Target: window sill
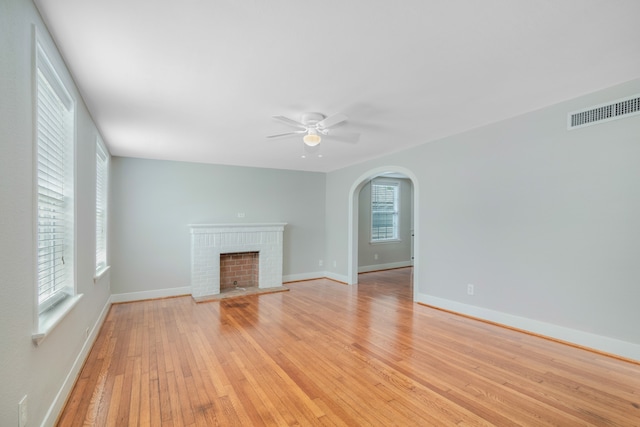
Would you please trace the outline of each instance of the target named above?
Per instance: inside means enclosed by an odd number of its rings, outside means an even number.
[[[32,336],[32,340],[38,346],[61,321],[77,304],[83,296],[83,294],[77,294],[79,295],[69,296],[53,307],[40,314],[38,318],[38,327],[36,332]]]
[[[401,239],[386,239],[388,240],[384,240],[370,241],[369,244],[372,245],[385,244],[394,243],[398,243],[402,241]]]
[[[94,283],[95,284],[99,282],[106,273],[110,270],[110,266],[107,266],[101,269],[102,270],[97,271],[93,279]]]

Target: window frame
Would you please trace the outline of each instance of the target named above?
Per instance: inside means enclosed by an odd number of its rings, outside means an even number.
[[[76,268],[76,211],[75,196],[76,188],[76,149],[77,115],[76,100],[63,82],[49,52],[55,52],[53,44],[41,39],[34,25],[33,32],[32,98],[33,102],[33,215],[34,231],[33,235],[34,255],[34,315],[35,329],[31,339],[38,345],[60,321],[81,299],[82,295],[77,293]],[[42,288],[50,282],[45,282],[43,271],[62,271],[65,278],[55,285],[47,297],[41,298]],[[41,237],[48,234],[55,239],[58,231],[52,234],[52,230],[63,223],[60,233],[64,236],[58,240],[62,251],[46,251],[52,245],[42,245]],[[48,161],[58,163],[60,174],[55,178],[48,168]],[[42,119],[55,110],[62,113],[57,118],[49,121]],[[50,192],[56,183],[60,184],[57,199],[51,192],[45,194],[48,188]],[[57,122],[61,143],[55,142],[58,138],[51,133]],[[62,161],[57,162],[54,158],[55,154]],[[40,231],[47,227],[48,231]]]
[[[108,233],[109,177],[110,155],[99,134],[96,138],[96,210],[95,214],[96,224],[96,232],[95,271],[94,282],[97,282],[106,272],[110,268],[108,257]]]
[[[400,236],[400,197],[401,190],[399,181],[384,179],[376,179],[371,181],[370,220],[370,244],[376,244],[396,242],[401,241]],[[392,218],[392,235],[385,237],[374,237],[380,234],[379,227],[374,227],[374,217],[376,213],[380,213],[381,209],[375,209],[374,204],[376,201],[376,186],[392,187],[394,188],[393,201],[393,209],[387,212],[391,212]]]

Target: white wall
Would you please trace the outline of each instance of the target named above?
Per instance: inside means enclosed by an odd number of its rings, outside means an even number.
[[[0,253],[2,275],[0,309],[0,426],[18,426],[18,402],[24,395],[28,395],[28,426],[52,425],[80,368],[95,332],[94,328],[108,305],[109,293],[109,275],[97,284],[93,283],[95,240],[95,141],[97,131],[69,75],[53,46],[48,52],[64,82],[76,100],[77,123],[76,134],[77,155],[76,174],[76,268],[77,292],[85,295],[78,304],[38,347],[30,339],[34,330],[35,273],[33,177],[34,132],[32,71],[33,67],[33,26],[36,26],[42,39],[52,46],[48,33],[31,1],[25,0],[3,0],[0,4]],[[92,335],[87,339],[85,331],[88,327]]]
[[[113,157],[113,204],[111,233],[112,241],[112,281],[114,294],[173,289],[184,293],[190,282],[190,235],[187,225],[191,223],[248,223],[285,222],[283,274],[285,281],[322,276],[324,267],[319,267],[318,262],[323,256],[325,227],[324,218],[325,174],[280,170]],[[237,213],[245,213],[245,218],[238,218]]]
[[[358,213],[358,268],[360,272],[372,271],[411,265],[411,250],[412,240],[411,236],[412,196],[411,181],[407,179],[391,178],[384,178],[390,180],[397,181],[400,187],[398,228],[399,236],[399,241],[376,243],[371,243],[371,182],[367,182],[360,191],[358,197],[359,208]]]
[[[414,219],[420,234],[416,236],[417,263],[415,298],[420,301],[508,324],[640,360],[640,313],[637,303],[640,299],[640,189],[640,116],[570,131],[566,130],[566,116],[568,112],[640,92],[640,79],[632,82],[472,131],[422,145],[415,148],[329,173],[327,177],[327,253],[336,259],[336,267],[329,263],[330,273],[338,277],[347,277],[349,230],[349,191],[370,169],[394,170],[395,165],[415,174],[419,217]],[[475,296],[465,294],[468,283],[475,284]]]

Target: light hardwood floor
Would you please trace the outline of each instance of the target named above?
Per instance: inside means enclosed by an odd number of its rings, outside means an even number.
[[[351,287],[327,280],[315,280],[290,284],[290,292],[195,304],[191,296],[113,305],[60,418],[59,425],[160,426],[284,426],[288,425],[389,426],[473,425],[640,426],[640,366],[413,303],[411,297],[409,268],[360,275],[360,285]]]

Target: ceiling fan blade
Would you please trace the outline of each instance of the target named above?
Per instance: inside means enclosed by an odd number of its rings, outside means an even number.
[[[342,114],[335,114],[317,123],[318,128],[325,128],[323,129],[329,128],[345,121],[349,118],[348,117]]]
[[[305,129],[300,131],[296,131],[279,134],[278,134],[267,136],[267,138],[277,138],[289,136],[297,135],[306,133]]]
[[[360,135],[359,133],[347,132],[340,131],[333,129],[328,131],[327,136],[331,137],[338,140],[346,142],[355,143],[359,141]]]
[[[308,128],[304,124],[291,119],[284,116],[273,116],[273,118],[282,122],[290,126],[306,130]]]

